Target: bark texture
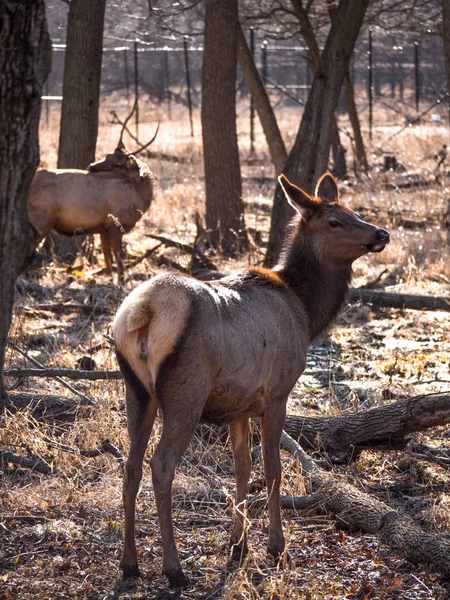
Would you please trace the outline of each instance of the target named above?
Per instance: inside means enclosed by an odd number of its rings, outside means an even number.
[[[281,173],[284,167],[287,157],[287,152],[266,90],[263,81],[255,64],[240,24],[238,27],[238,35],[237,58],[248,88],[251,95],[263,129],[267,142],[272,161],[277,175]]]
[[[28,189],[39,161],[38,130],[42,90],[51,65],[51,46],[48,34],[43,0],[4,0],[0,5],[0,282],[0,300],[2,308],[0,312],[0,411],[7,405],[8,399],[3,379],[3,372],[6,342],[11,321],[15,280],[35,249],[36,236],[27,215],[26,205]]]
[[[236,124],[236,99],[235,94],[238,23],[238,0],[206,0],[205,9],[204,51],[202,73],[202,107],[201,111],[205,178],[206,204],[206,226],[209,231],[211,245],[228,253],[247,248],[248,242],[245,230],[239,157]]]
[[[67,32],[67,41],[64,66],[63,95],[58,160],[58,168],[71,168],[84,169],[94,161],[98,127],[98,117],[102,53],[105,0],[71,0],[69,10]]]
[[[364,449],[397,449],[407,445],[406,436],[413,432],[420,431],[436,426],[441,426],[450,422],[450,394],[432,394],[411,398],[363,411],[331,417],[308,417],[287,415],[284,430],[304,447],[324,451],[346,460],[354,458]]]
[[[294,183],[307,191],[312,192],[314,184],[327,168],[331,137],[332,120],[345,74],[348,70],[349,63],[358,34],[360,30],[369,0],[341,0],[334,19],[316,72],[295,143],[290,153],[283,173]],[[281,249],[287,222],[293,214],[293,210],[286,201],[281,187],[277,186],[274,199],[268,247],[266,257],[266,265],[275,263]]]
[[[447,90],[450,97],[450,0],[442,0],[443,24],[443,33],[444,53],[445,63],[447,74]]]

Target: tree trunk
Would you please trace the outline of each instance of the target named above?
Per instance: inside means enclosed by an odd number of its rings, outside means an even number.
[[[236,96],[235,91],[238,24],[238,0],[205,0],[205,13],[204,50],[202,73],[202,107],[201,111],[206,193],[206,226],[209,231],[211,245],[228,253],[246,249],[248,245],[248,238],[245,230],[240,168],[236,124]]]
[[[98,129],[98,119],[100,88],[105,0],[71,0],[68,17],[63,86],[63,96],[58,157],[58,168],[63,169],[69,168],[84,169],[95,160],[95,153]],[[86,240],[86,236],[66,236],[52,233],[50,237],[53,253],[56,259],[72,264]]]
[[[0,412],[8,404],[8,398],[3,379],[3,372],[6,342],[11,321],[15,280],[35,249],[36,234],[28,218],[26,207],[28,189],[39,161],[38,131],[42,90],[51,65],[51,46],[48,34],[43,0],[4,0],[0,5],[0,70],[2,81],[0,87],[0,282],[1,309],[0,314]]]
[[[86,169],[89,164],[94,161],[97,136],[101,70],[105,0],[70,0],[67,30],[67,40],[64,66],[63,95],[58,160],[58,168]]]
[[[272,161],[277,175],[281,173],[284,167],[287,157],[287,152],[265,87],[254,61],[246,41],[245,36],[240,25],[238,25],[238,35],[237,58],[248,88],[251,95],[263,129],[267,142]]]
[[[404,448],[407,443],[405,437],[413,432],[420,431],[437,426],[442,426],[450,422],[450,394],[430,394],[401,400],[387,405],[353,413],[330,417],[308,417],[287,415],[284,430],[304,447],[325,451],[344,460],[355,459],[363,449],[393,449]]]
[[[292,5],[300,26],[300,32],[307,46],[310,60],[310,65],[313,73],[315,74],[318,68],[320,61],[320,49],[318,44],[307,12],[304,8],[301,0],[291,0]],[[346,173],[346,167],[344,149],[340,141],[339,130],[336,115],[333,113],[331,128],[331,144],[336,176],[344,176]]]
[[[450,94],[450,0],[442,0],[443,22],[443,35],[444,53],[445,63],[447,74],[447,91],[449,95],[447,99],[448,109],[448,115],[450,120],[450,106],[449,102]],[[449,235],[450,238],[450,232]]]
[[[340,0],[321,58],[319,66],[316,72],[295,143],[289,155],[284,171],[285,175],[301,188],[313,192],[313,185],[327,168],[331,137],[331,125],[343,80],[348,70],[349,63],[358,34],[360,30],[369,0]],[[278,258],[288,220],[293,215],[293,210],[286,201],[281,187],[278,185],[275,193],[268,247],[265,262],[270,265]]]

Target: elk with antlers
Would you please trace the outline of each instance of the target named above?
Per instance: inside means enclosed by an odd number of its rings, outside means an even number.
[[[88,170],[63,169],[47,170],[43,169],[36,172],[30,188],[27,205],[30,218],[33,224],[39,232],[42,240],[52,231],[67,235],[94,233],[100,234],[102,248],[108,272],[112,273],[112,252],[116,261],[119,281],[123,282],[122,235],[130,231],[150,206],[153,197],[154,177],[147,165],[135,156],[151,144],[156,137],[158,130],[149,142],[132,153],[126,151],[122,139],[126,124],[133,113],[134,109],[124,123],[116,150],[104,159],[89,165]]]
[[[288,200],[297,212],[282,258],[273,270],[255,267],[216,282],[201,282],[181,274],[162,274],[139,286],[125,299],[115,318],[114,335],[118,361],[125,379],[128,428],[131,444],[124,477],[123,496],[125,515],[125,538],[121,566],[125,577],[139,574],[134,532],[136,495],[142,475],[143,459],[157,410],[161,410],[163,418],[162,436],[150,462],[163,546],[163,570],[172,586],[184,586],[188,583],[178,558],[171,515],[171,490],[175,468],[200,421],[229,425],[231,442],[235,460],[236,504],[241,506],[246,498],[251,467],[249,444],[249,417],[260,416],[265,476],[268,493],[269,528],[268,551],[277,559],[283,554],[285,543],[281,522],[279,500],[281,476],[279,445],[284,422],[288,395],[305,367],[308,346],[334,319],[346,298],[351,278],[353,261],[366,253],[382,251],[389,240],[388,232],[361,220],[359,216],[339,202],[336,181],[327,173],[318,183],[315,197],[310,196],[281,176],[280,181]],[[237,555],[246,551],[246,538],[242,512],[237,510],[230,540]]]

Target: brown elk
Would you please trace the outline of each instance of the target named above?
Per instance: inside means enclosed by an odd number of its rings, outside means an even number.
[[[389,240],[389,233],[360,219],[357,214],[339,202],[336,181],[326,173],[317,184],[315,197],[310,196],[281,176],[279,180],[290,203],[297,212],[281,259],[273,270],[254,267],[216,282],[202,282],[181,274],[161,274],[137,287],[124,301],[115,318],[114,333],[118,361],[125,379],[128,428],[131,444],[124,477],[123,494],[125,517],[125,536],[121,567],[125,576],[139,576],[134,533],[136,496],[142,475],[142,464],[157,409],[161,410],[163,418],[162,436],[151,460],[152,477],[163,545],[163,572],[174,587],[188,585],[176,551],[171,512],[171,489],[175,468],[200,421],[216,424],[229,424],[235,467],[237,506],[245,501],[251,467],[249,444],[249,417],[260,416],[265,477],[267,486],[269,519],[268,552],[278,560],[285,548],[279,502],[281,472],[279,446],[285,418],[288,395],[305,367],[306,355],[310,342],[324,330],[336,316],[346,297],[351,279],[353,261],[366,253],[382,251]],[[236,512],[231,535],[233,554],[238,555],[247,549],[245,529],[241,512]]]
[[[33,224],[39,232],[42,240],[53,230],[64,235],[99,233],[107,271],[112,274],[112,252],[116,261],[119,281],[123,281],[122,242],[122,234],[130,231],[147,210],[153,198],[154,177],[146,164],[136,158],[136,154],[150,145],[156,137],[157,132],[149,142],[132,153],[126,151],[122,141],[123,131],[132,112],[125,122],[116,151],[104,159],[89,165],[88,170],[61,169],[37,171],[32,181],[28,197],[28,213]]]

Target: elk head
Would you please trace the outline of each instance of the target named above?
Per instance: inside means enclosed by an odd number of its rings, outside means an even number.
[[[309,195],[289,181],[284,175],[280,176],[279,181],[285,193],[287,200],[301,217],[297,232],[303,243],[310,242],[314,249],[316,256],[328,263],[338,265],[351,263],[358,258],[369,252],[381,252],[389,242],[390,237],[387,231],[362,220],[358,214],[339,202],[339,195],[336,182],[332,174],[326,173],[318,181],[315,191],[315,198]]]

